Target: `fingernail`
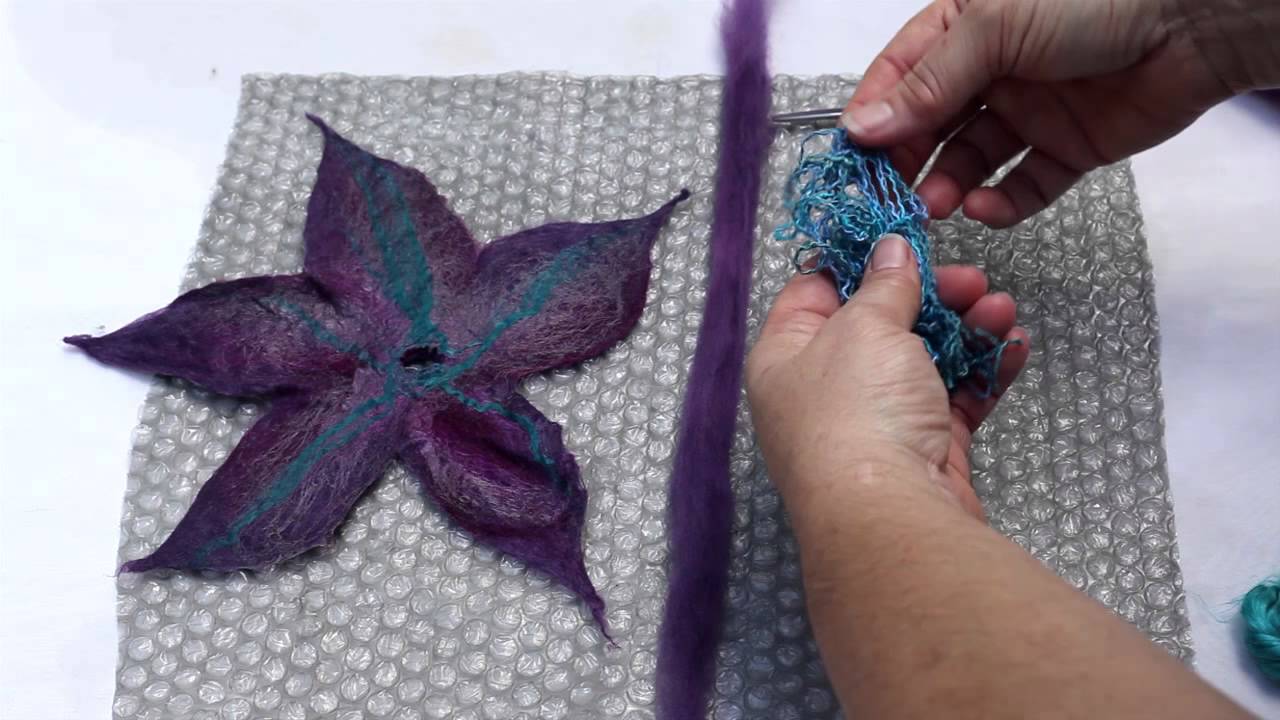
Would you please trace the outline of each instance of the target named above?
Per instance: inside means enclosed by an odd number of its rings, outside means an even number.
[[[893,108],[886,101],[879,101],[869,104],[857,105],[846,111],[840,118],[840,124],[856,136],[861,136],[880,129],[890,121],[893,115]]]
[[[869,268],[873,271],[905,267],[912,261],[912,250],[904,238],[896,234],[887,234],[878,241],[874,247]]]

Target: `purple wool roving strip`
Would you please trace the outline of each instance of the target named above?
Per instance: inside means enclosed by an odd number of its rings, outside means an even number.
[[[123,564],[124,573],[162,569],[227,571],[264,568],[326,543],[359,498],[397,458],[448,516],[478,540],[546,573],[583,599],[603,630],[604,604],[586,573],[580,539],[588,499],[576,461],[562,442],[561,428],[516,392],[523,377],[594,358],[630,333],[643,310],[651,269],[650,250],[659,232],[687,191],[644,217],[600,223],[554,223],[504,236],[482,247],[422,173],[366,152],[312,117],[324,136],[324,150],[309,203],[304,233],[305,257],[302,273],[218,282],[186,293],[167,306],[103,337],[75,336],[65,339],[105,364],[184,378],[215,393],[269,398],[273,403],[200,490],[186,515],[153,554]]]
[[[729,459],[742,378],[755,220],[763,171],[772,134],[769,122],[770,81],[766,65],[766,0],[737,0],[727,7],[720,27],[726,66],[721,112],[721,132],[710,240],[709,278],[703,316],[687,388],[669,493],[669,537],[671,560],[665,615],[660,634],[656,678],[658,720],[694,720],[704,716],[722,624],[729,563],[733,511],[729,469]]]

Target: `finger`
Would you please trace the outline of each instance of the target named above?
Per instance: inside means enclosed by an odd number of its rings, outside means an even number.
[[[879,100],[901,81],[902,77],[927,51],[946,30],[945,8],[937,3],[932,3],[909,20],[873,61],[859,82],[845,110],[849,112],[854,106],[867,104]],[[889,149],[890,160],[908,184],[913,183],[939,142],[939,135],[931,133],[909,139]]]
[[[965,199],[963,204],[965,216],[996,228],[1009,227],[1040,211],[1065,192],[1082,176],[1079,172],[1074,171],[1040,151],[1032,149],[1011,172],[994,187],[974,189]]]
[[[996,386],[984,397],[980,389],[971,384],[960,389],[951,396],[952,413],[970,433],[975,432],[997,405],[1002,394],[1013,382],[1025,366],[1030,354],[1030,339],[1026,330],[1020,327],[1014,327],[1001,338],[1008,343],[1003,352],[996,376]]]
[[[1028,332],[1020,326],[1015,326],[1002,338],[1009,343],[1001,357],[1001,362],[997,370],[996,386],[988,399],[992,401],[992,408],[999,398],[1017,378],[1025,366],[1030,354],[1030,337]]]
[[[956,11],[952,3],[932,3],[907,22],[876,58],[860,80],[846,108],[846,113],[855,106],[875,102],[894,87],[945,31]],[[955,130],[958,125],[978,111],[982,104],[975,101],[965,112],[957,116],[956,126],[910,138],[888,149],[891,162],[908,184],[912,184],[942,139]]]
[[[870,259],[869,268],[860,286],[842,312],[850,317],[874,317],[906,330],[910,329],[918,316],[921,300],[921,291],[917,257],[914,251],[904,238],[894,233],[883,237],[877,242]]]
[[[891,163],[908,185],[914,184],[919,174],[934,153],[942,139],[948,137],[964,124],[980,110],[980,103],[975,101],[939,131],[912,138],[887,149]]]
[[[831,278],[826,273],[805,273],[796,275],[780,290],[761,330],[761,337],[789,330],[799,319],[803,321],[824,321],[836,312],[840,306],[840,300]]]
[[[964,313],[988,292],[988,283],[985,273],[979,268],[969,265],[938,266],[935,270],[938,295],[942,303],[954,312]]]
[[[928,50],[946,31],[946,9],[940,3],[931,3],[909,20],[904,25],[872,62],[860,80],[846,108],[850,109],[856,104],[864,104],[881,99],[900,82],[904,74],[923,57]]]
[[[931,156],[938,143],[938,138],[932,134],[928,134],[889,148],[887,152],[891,163],[908,185],[912,184]]]
[[[963,322],[968,327],[980,330],[993,338],[1005,338],[1013,330],[1016,318],[1016,305],[1012,297],[1006,293],[997,293],[983,296],[963,314]],[[1001,369],[1009,359],[1005,357],[1013,346],[1009,345],[1001,358],[1001,367],[997,368],[996,386],[989,389],[978,380],[967,382],[952,395],[953,412],[958,412],[965,421],[965,425],[972,433],[996,404],[999,389],[1005,387],[1007,383],[1002,383],[1000,377]],[[1020,363],[1015,370],[1014,375],[1022,368]],[[1016,360],[1016,354],[1011,357]]]
[[[1001,338],[1012,329],[1016,321],[1016,303],[1008,293],[999,292],[983,296],[962,314],[962,320],[966,326],[981,330],[993,337]]]
[[[917,188],[917,192],[925,202],[934,218],[947,218],[960,206],[966,195],[990,177],[1003,165],[1027,147],[1021,138],[1001,120],[997,114],[989,110],[981,112],[947,141],[929,173]]]
[[[895,68],[902,74],[896,84],[874,101],[852,103],[840,120],[858,143],[876,146],[886,146],[942,128],[990,83],[993,74],[986,46],[989,40],[985,19],[978,19],[974,13],[956,15],[949,29],[939,34],[919,60],[905,69],[900,64]],[[901,56],[888,56],[887,62],[901,62]]]
[[[1087,105],[1088,101],[1072,92],[1072,85],[1055,85],[1008,78],[1003,78],[993,83],[984,96],[990,111],[997,116],[1009,118],[1016,123],[1018,135],[1025,145],[1036,148],[1058,160],[1076,172],[1085,172],[1108,162],[1108,157],[1088,129],[1090,124],[1084,121],[1096,113],[1098,109]],[[1102,125],[1110,131],[1114,126]]]
[[[807,345],[831,316],[840,308],[840,301],[833,282],[825,273],[798,274],[789,281],[778,295],[761,329],[759,338],[752,354],[755,362],[762,368],[793,357]]]

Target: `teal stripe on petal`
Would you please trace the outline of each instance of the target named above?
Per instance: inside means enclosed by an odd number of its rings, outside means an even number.
[[[391,414],[396,397],[394,386],[390,385],[381,396],[367,400],[358,405],[339,421],[312,440],[284,469],[279,476],[248,509],[242,512],[221,537],[207,541],[194,555],[197,564],[204,564],[209,554],[217,550],[235,544],[241,532],[264,514],[285,501],[297,488],[310,470],[330,453],[341,448],[379,421]],[[368,417],[369,412],[379,409],[378,413]]]
[[[528,435],[530,453],[539,464],[543,466],[550,476],[555,487],[563,492],[565,483],[559,472],[553,459],[545,454],[538,429],[533,420],[512,410],[501,403],[481,400],[470,396],[455,386],[446,383],[440,387],[445,393],[461,402],[466,406],[477,411],[497,414],[518,424]]]

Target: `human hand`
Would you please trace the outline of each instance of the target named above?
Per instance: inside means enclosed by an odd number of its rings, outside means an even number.
[[[870,66],[847,106],[842,122],[860,144],[891,148],[890,158],[911,183],[939,143],[947,141],[936,162],[917,190],[935,218],[947,217],[962,205],[966,216],[999,228],[1011,225],[1043,209],[1086,172],[1155,145],[1179,132],[1214,104],[1248,88],[1279,81],[1276,38],[1280,31],[1280,3],[1251,0],[936,0],[907,23]],[[1008,176],[991,188],[979,187],[999,168],[1029,147],[1029,152]]]
[[[980,519],[984,515],[970,484],[969,448],[972,434],[996,404],[999,395],[984,398],[964,389],[949,395],[921,339],[910,331],[920,308],[920,282],[914,253],[903,239],[891,234],[878,243],[861,287],[843,308],[830,278],[820,274],[795,276],[778,296],[747,361],[746,380],[753,417],[769,472],[788,501],[825,483],[837,483],[864,470],[890,470],[895,482],[919,482],[923,490],[940,488],[966,511]],[[938,292],[943,303],[960,314],[967,325],[1018,343],[1007,347],[998,370],[997,387],[1006,388],[1023,368],[1029,353],[1027,332],[1015,325],[1016,307],[1009,294],[989,294],[985,275],[973,266],[938,267]]]
[[[1033,716],[1048,703],[1064,717],[1132,716],[1244,718],[1246,714],[1118,617],[1070,586],[995,529],[967,519],[983,515],[968,481],[967,451],[971,432],[996,403],[961,392],[949,397],[920,339],[909,331],[921,300],[915,260],[905,240],[887,237],[879,242],[860,290],[841,308],[831,280],[819,275],[799,275],[780,293],[747,363],[747,383],[755,424],[768,468],[786,503],[800,556],[805,606],[830,681],[847,714],[917,718],[941,716],[971,718]],[[988,294],[983,273],[969,266],[936,269],[941,300],[961,313],[967,323],[1023,344],[1008,346],[998,373],[1003,384],[1012,380],[1027,359],[1026,333],[1014,326],[1015,304],[1006,294]],[[1053,651],[1053,669],[1037,661]],[[1060,681],[1064,670],[1074,679],[1069,689]]]

